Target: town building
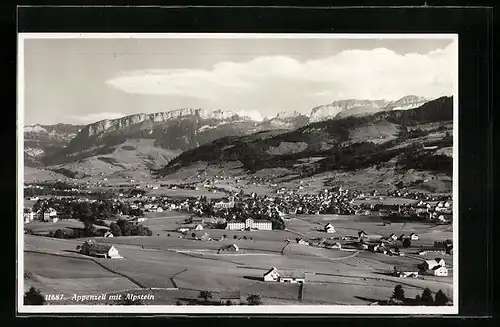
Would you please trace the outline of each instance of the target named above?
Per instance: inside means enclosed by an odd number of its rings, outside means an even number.
[[[43,211],[42,216],[43,217],[42,220],[46,222],[53,221],[53,218],[57,217],[57,211],[53,208],[48,208],[47,210]]]
[[[104,244],[99,244],[92,240],[86,240],[80,249],[81,253],[86,255],[105,258],[111,258],[115,259],[118,258],[122,258],[119,253],[117,249],[112,245]]]
[[[34,212],[29,208],[25,208],[23,212],[23,215],[24,223],[28,223],[34,220]]]
[[[228,222],[226,225],[226,229],[233,230],[243,230],[245,229],[250,230],[254,229],[255,230],[272,230],[272,222],[267,220],[254,220],[250,218],[246,218],[245,222]]]
[[[234,196],[232,196],[228,199],[222,199],[221,201],[217,202],[214,204],[214,208],[219,209],[226,209],[233,208],[234,206]]]

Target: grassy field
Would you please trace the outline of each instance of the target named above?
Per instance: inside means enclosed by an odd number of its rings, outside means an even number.
[[[202,290],[216,292],[238,290],[245,296],[256,293],[260,294],[264,303],[341,304],[366,304],[373,300],[386,300],[391,295],[395,285],[402,284],[408,297],[418,294],[427,286],[435,293],[440,289],[452,296],[452,277],[441,277],[425,276],[418,278],[400,278],[388,275],[394,265],[419,263],[426,259],[443,255],[430,253],[424,256],[409,253],[404,256],[391,256],[363,251],[348,251],[320,248],[284,242],[287,238],[293,240],[301,235],[305,237],[356,235],[359,230],[365,230],[370,237],[377,238],[383,235],[416,232],[422,238],[413,245],[431,243],[438,239],[451,238],[451,226],[436,226],[420,223],[392,224],[384,227],[378,217],[325,215],[311,216],[299,215],[287,222],[288,231],[258,231],[246,232],[208,229],[196,232],[199,237],[205,232],[211,237],[216,238],[226,234],[228,238],[222,241],[204,241],[178,237],[178,233],[170,232],[187,216],[174,212],[166,212],[161,214],[150,214],[144,224],[153,230],[153,237],[138,236],[106,238],[95,238],[100,242],[113,244],[124,258],[119,260],[95,259],[98,263],[120,275],[110,272],[93,262],[74,258],[52,259],[49,260],[64,260],[60,263],[49,261],[49,267],[44,259],[27,255],[25,263],[27,269],[36,277],[26,281],[27,285],[39,285],[42,290],[52,291],[59,288],[63,291],[71,291],[71,278],[77,280],[75,288],[79,290],[84,281],[90,284],[89,288],[109,292],[141,287],[158,289],[159,295],[153,303],[173,304],[194,297]],[[61,240],[29,235],[25,235],[25,249],[43,251],[62,255],[82,256],[73,252],[83,240]],[[298,286],[261,282],[262,275],[273,266],[280,270],[302,272],[308,276],[301,303],[298,297]],[[217,254],[218,249],[227,244],[237,244],[242,251],[238,253]],[[331,222],[338,232],[332,235],[317,231],[318,227]],[[452,267],[452,256],[444,255],[448,267]],[[245,236],[254,240],[233,239],[235,234],[239,239]],[[42,266],[41,270],[34,270],[37,265]],[[77,278],[72,274],[81,274]]]

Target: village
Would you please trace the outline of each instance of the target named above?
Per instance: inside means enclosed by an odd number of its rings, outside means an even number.
[[[32,191],[26,197],[26,202],[31,205],[24,208],[25,233],[30,237],[55,238],[71,242],[70,248],[78,254],[96,260],[111,260],[113,268],[137,260],[136,255],[122,246],[138,246],[140,251],[162,249],[202,260],[209,258],[226,262],[227,258],[235,258],[245,266],[252,262],[259,262],[267,256],[281,255],[293,261],[281,264],[269,259],[252,268],[252,277],[239,276],[247,282],[279,284],[310,285],[298,289],[297,301],[303,301],[307,296],[304,292],[324,282],[317,276],[328,276],[328,271],[301,264],[302,256],[317,258],[326,269],[328,262],[332,270],[353,260],[356,266],[372,257],[381,262],[376,270],[387,278],[423,280],[430,278],[429,283],[436,283],[433,278],[448,278],[452,276],[453,243],[450,236],[420,238],[420,231],[431,227],[446,228],[452,223],[452,202],[449,196],[406,192],[382,194],[375,192],[365,193],[341,187],[324,188],[314,193],[302,194],[305,185],[290,188],[274,186],[274,194],[260,194],[221,187],[204,187],[211,185],[207,180],[205,185],[182,184],[144,185],[124,184],[107,187],[101,182],[88,185],[68,185],[70,194],[49,194],[38,195]],[[87,208],[94,217],[90,235],[81,221],[81,208]],[[233,301],[222,295],[239,293],[230,284],[216,288],[224,300]],[[179,194],[175,196],[156,194],[162,188],[174,190]],[[206,189],[205,195],[194,197],[182,193]],[[26,185],[30,189],[45,189],[49,186]],[[260,297],[269,298],[267,291],[256,292]],[[366,277],[371,276],[374,272],[365,272]],[[219,197],[209,197],[215,191]],[[211,289],[209,284],[199,289]],[[419,227],[412,231],[411,224]],[[334,220],[321,222],[329,217]],[[168,244],[172,244],[171,248],[163,248]],[[324,277],[330,282],[331,277]]]

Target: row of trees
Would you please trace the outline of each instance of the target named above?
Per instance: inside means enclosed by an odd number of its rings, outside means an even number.
[[[420,296],[418,294],[412,302],[416,305],[427,305],[442,306],[447,305],[450,300],[446,294],[441,290],[436,293],[434,297],[430,289],[429,288],[425,288]],[[392,299],[405,303],[410,302],[408,298],[406,298],[404,290],[401,285],[396,285],[391,298]]]
[[[246,298],[247,305],[260,305],[262,304],[262,300],[260,296],[261,295],[254,294],[250,295]],[[203,299],[205,303],[209,303],[209,300],[213,298],[213,294],[209,291],[203,290],[204,291],[200,291],[198,298]],[[229,300],[223,304],[227,305],[231,305],[231,303]],[[180,305],[179,301],[177,304]]]

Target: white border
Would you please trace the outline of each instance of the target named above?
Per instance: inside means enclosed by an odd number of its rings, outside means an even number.
[[[170,314],[278,314],[286,315],[295,314],[318,314],[322,315],[343,314],[420,314],[424,315],[435,314],[441,314],[445,315],[458,314],[458,275],[459,271],[458,252],[458,141],[458,34],[300,34],[260,34],[218,33],[18,33],[18,64],[17,149],[17,213],[17,269],[16,273],[17,285],[17,305],[18,313],[86,313],[97,314],[101,313]],[[453,267],[453,306],[440,307],[394,306],[321,305],[272,305],[250,306],[162,306],[158,305],[138,306],[73,305],[27,306],[23,305],[24,285],[24,251],[23,206],[24,157],[23,153],[24,141],[24,39],[123,39],[125,38],[158,39],[308,39],[450,39],[457,43],[455,58],[453,106],[454,106],[453,137],[453,240],[454,246]]]

